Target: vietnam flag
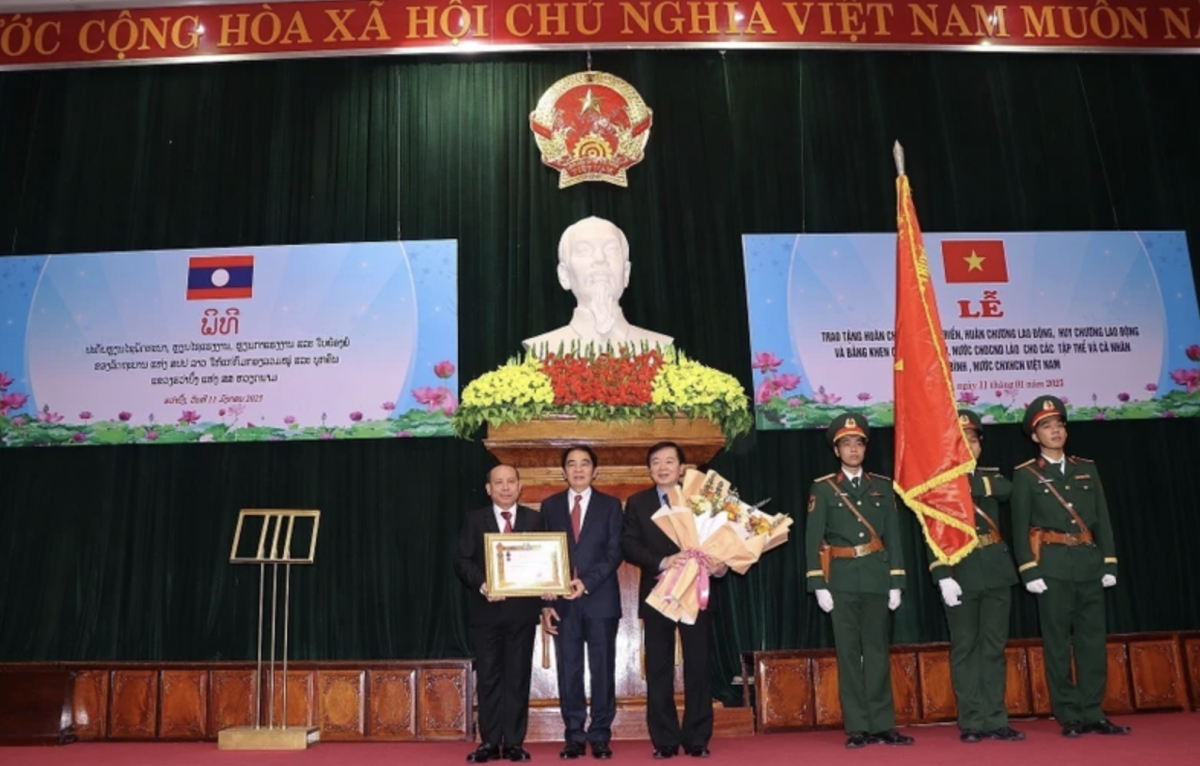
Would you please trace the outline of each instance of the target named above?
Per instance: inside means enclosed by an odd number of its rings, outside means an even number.
[[[939,560],[952,566],[978,546],[968,474],[976,467],[957,416],[957,405],[928,262],[908,180],[903,171],[901,151],[897,143],[897,164],[900,173],[897,180],[897,260],[894,381],[895,397],[895,491],[918,517],[928,543]]]
[[[942,251],[945,279],[946,283],[1008,283],[1008,275],[1003,240],[947,240],[942,242]]]

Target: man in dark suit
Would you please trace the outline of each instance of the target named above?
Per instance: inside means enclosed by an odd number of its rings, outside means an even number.
[[[512,466],[500,464],[490,470],[486,486],[492,505],[469,513],[459,535],[455,565],[456,574],[470,589],[470,632],[475,658],[480,746],[466,758],[468,763],[485,763],[490,760],[529,761],[531,756],[522,746],[526,734],[534,641],[541,601],[535,598],[506,598],[490,596],[487,591],[483,536],[488,533],[532,532],[545,530],[544,517],[534,510],[517,504],[521,489],[518,471]]]
[[[572,567],[571,596],[543,609],[543,629],[555,637],[559,694],[565,729],[565,745],[559,756],[572,760],[586,754],[586,743],[590,743],[594,758],[609,759],[612,754],[609,744],[616,707],[615,682],[616,639],[621,610],[617,571],[621,561],[622,508],[618,499],[591,488],[598,467],[595,453],[585,445],[565,449],[561,463],[569,488],[548,498],[541,504],[547,530],[567,532],[570,563]],[[584,687],[584,649],[591,674],[591,720],[585,731],[587,711]]]
[[[679,548],[650,518],[666,503],[665,493],[681,481],[685,461],[683,450],[674,442],[660,442],[649,449],[647,458],[650,474],[655,486],[634,494],[626,503],[622,540],[625,558],[640,568],[639,615],[643,622],[647,700],[647,722],[656,760],[678,755],[680,746],[693,757],[707,757],[713,722],[710,669],[711,618],[709,610],[700,610],[694,625],[677,624],[646,604],[645,600],[655,585],[660,572],[670,568],[682,554]],[[674,698],[674,665],[676,628],[682,641],[685,711],[681,728]],[[709,568],[716,577],[726,573],[723,565]]]

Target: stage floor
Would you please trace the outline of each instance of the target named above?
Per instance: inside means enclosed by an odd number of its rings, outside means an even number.
[[[830,731],[714,739],[708,766],[801,761],[822,764],[876,764],[894,766],[1004,766],[1017,762],[1025,766],[1094,766],[1119,763],[1132,765],[1200,762],[1200,718],[1191,713],[1128,715],[1116,720],[1133,727],[1133,733],[1125,737],[1085,736],[1078,740],[1065,740],[1052,720],[1013,722],[1029,735],[1026,741],[1017,743],[985,742],[970,746],[959,742],[957,729],[951,725],[905,728],[917,741],[913,747],[871,746],[859,751],[846,751],[842,732]],[[412,766],[462,763],[473,746],[464,742],[383,744],[323,743],[301,752],[273,752],[219,751],[214,743],[80,743],[58,748],[0,748],[0,762],[6,766],[314,766]],[[654,764],[648,741],[623,741],[613,743],[614,764]],[[558,744],[544,743],[529,745],[535,763],[558,763]],[[679,766],[697,761],[684,757]],[[579,763],[593,762],[590,756]]]

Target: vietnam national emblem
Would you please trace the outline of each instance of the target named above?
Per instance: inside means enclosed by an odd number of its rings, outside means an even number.
[[[652,120],[652,112],[640,95],[629,83],[613,75],[594,70],[570,75],[553,84],[542,96],[530,117],[530,126],[545,164],[560,171],[559,188],[565,188],[584,181],[604,181],[623,187],[627,187],[626,169],[643,160]]]

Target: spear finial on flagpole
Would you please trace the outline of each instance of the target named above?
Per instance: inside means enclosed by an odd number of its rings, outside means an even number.
[[[905,176],[905,160],[903,147],[898,140],[894,142],[893,155],[898,176]]]

